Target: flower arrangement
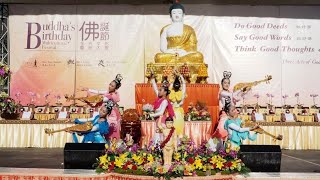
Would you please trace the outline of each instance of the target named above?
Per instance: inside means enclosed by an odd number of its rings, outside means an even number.
[[[310,94],[310,97],[314,98],[313,99],[313,106],[312,104],[311,108],[317,108],[317,104],[315,102],[315,98],[318,97],[318,94]]]
[[[23,94],[21,92],[17,92],[15,95],[16,99],[18,102],[19,104],[20,102],[20,96]]]
[[[304,108],[303,107],[301,103],[300,105],[300,95],[298,91],[296,94],[295,92],[295,97],[297,98],[297,102],[296,106],[300,109]]]
[[[19,108],[19,105],[10,97],[9,96],[7,93],[3,92],[1,92],[0,97],[0,110],[2,114],[3,115],[7,114],[7,115],[9,114],[14,115],[15,118],[12,119],[15,119],[17,118],[16,115]],[[5,116],[4,118],[6,118]]]
[[[153,105],[149,104],[144,104],[142,108],[142,109],[144,112],[148,112],[149,113],[154,111]]]
[[[57,105],[61,105],[62,104],[61,101],[61,97],[58,93],[58,95],[54,95],[54,98],[56,98],[56,103]]]
[[[207,110],[207,108],[205,104],[198,101],[196,105],[194,107],[193,103],[190,103],[188,107],[188,112],[185,117],[187,121],[211,121],[211,117],[210,114]]]
[[[286,107],[289,105],[286,105],[286,100],[289,96],[285,94],[285,95],[282,96],[284,104],[283,106]]]
[[[141,148],[136,144],[130,147],[126,147],[112,144],[110,146],[106,145],[106,153],[98,158],[96,165],[95,163],[97,173],[104,173],[113,172],[125,174],[144,175],[154,176],[160,178],[162,177],[167,180],[178,177],[189,176],[200,176],[213,175],[217,173],[225,174],[240,173],[245,173],[249,172],[249,169],[245,167],[244,163],[237,156],[238,150],[227,149],[214,152],[208,148],[209,144],[204,143],[198,148],[194,148],[194,143],[186,137],[181,139],[178,150],[173,156],[173,161],[170,167],[162,166],[163,162],[161,154],[162,152],[158,145],[153,146],[151,141],[149,147]],[[121,144],[120,142],[115,144]]]
[[[138,122],[139,120],[139,115],[136,109],[126,109],[123,113],[123,122]]]
[[[152,119],[149,114],[149,113],[154,112],[154,110],[153,105],[149,104],[144,104],[142,108],[143,113],[143,117],[142,115],[141,120],[152,120]]]
[[[9,66],[5,64],[1,63],[0,64],[0,85],[4,85],[6,79],[10,77],[11,73]]]
[[[269,100],[268,106],[269,105],[271,105],[272,107],[273,102],[272,104],[272,100],[274,96],[274,95],[270,93],[268,93],[266,94]]]
[[[34,92],[30,92],[32,91],[28,92],[28,94],[30,98],[30,104],[33,104],[35,100],[34,98],[36,97],[36,93]]]
[[[48,98],[50,95],[50,93],[45,93],[44,95],[46,104],[50,103],[48,102]]]

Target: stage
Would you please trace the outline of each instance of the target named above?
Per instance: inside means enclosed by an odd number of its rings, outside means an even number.
[[[92,170],[63,170],[63,149],[59,148],[52,148],[48,149],[44,148],[1,148],[0,151],[0,173],[0,180],[15,179],[58,179],[62,180],[66,179],[70,180],[78,179],[76,180],[85,179],[116,179],[116,174],[108,174],[98,175]],[[221,179],[256,179],[260,180],[265,179],[308,179],[320,179],[320,151],[302,150],[282,150],[281,173],[250,173],[248,177],[245,177],[241,175],[231,176],[213,176],[213,178],[205,177],[203,179],[214,179],[212,178]],[[196,179],[193,177],[185,177],[182,179]],[[145,177],[142,179],[154,179],[151,177]],[[132,177],[125,177],[128,179],[132,179]]]

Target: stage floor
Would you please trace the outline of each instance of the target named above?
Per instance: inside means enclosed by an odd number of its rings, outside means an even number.
[[[42,168],[59,169],[63,169],[63,149],[59,148],[59,149],[52,148],[48,149],[34,148],[0,148],[0,167],[30,168]],[[297,172],[316,173],[320,173],[320,151],[304,150],[282,150],[281,172]]]
[[[21,180],[30,179],[39,180],[43,179],[54,180],[58,179],[63,180],[81,180],[94,179],[98,180],[119,179],[135,179],[156,180],[156,178],[145,176],[146,177],[129,176],[117,174],[112,174],[98,175],[92,170],[63,170],[63,149],[51,149],[29,148],[0,148],[0,179],[14,179]],[[232,176],[212,176],[197,178],[199,177],[183,177],[187,180],[202,179],[212,179],[219,180],[223,179],[234,180],[307,180],[320,180],[320,151],[300,150],[302,151],[292,150],[283,150],[282,156],[281,173],[251,173],[247,176],[238,175]]]

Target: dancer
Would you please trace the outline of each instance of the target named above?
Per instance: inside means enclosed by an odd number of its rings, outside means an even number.
[[[223,145],[227,138],[228,134],[227,130],[225,129],[224,128],[225,123],[228,118],[228,116],[224,109],[225,109],[226,104],[235,105],[237,101],[241,100],[240,99],[239,94],[240,96],[241,92],[245,91],[246,88],[241,89],[233,93],[229,91],[230,85],[230,78],[232,74],[231,72],[224,71],[223,74],[223,78],[221,81],[222,90],[219,94],[219,106],[220,110],[219,115],[219,121],[217,126],[212,136],[213,137],[218,139],[217,149],[224,148],[224,145]]]
[[[174,118],[174,111],[171,104],[167,98],[167,97],[170,93],[169,87],[169,83],[166,81],[164,81],[159,89],[158,90],[157,85],[155,81],[154,75],[152,72],[151,76],[151,80],[152,86],[156,95],[157,95],[157,99],[154,104],[154,107],[155,113],[151,113],[150,116],[151,118],[155,118],[157,127],[154,139],[154,145],[158,144],[159,146],[163,138],[160,133],[158,124],[160,123],[164,125],[162,126],[165,126],[165,121],[167,118],[168,117]]]
[[[174,122],[174,126],[176,130],[176,133],[180,139],[181,138],[183,137],[184,129],[184,111],[182,107],[182,106],[187,95],[186,94],[186,83],[182,75],[175,71],[175,79],[173,83],[170,87],[171,92],[169,96],[169,99],[173,107],[175,116]],[[182,88],[181,86],[182,83]],[[180,81],[181,79],[181,83]]]
[[[113,101],[109,100],[100,108],[99,113],[99,115],[89,119],[75,119],[74,122],[76,124],[84,124],[87,122],[92,122],[93,127],[92,127],[91,131],[80,134],[84,136],[82,143],[107,143],[109,139],[105,139],[104,135],[109,133],[109,124],[107,120],[107,116],[111,113],[114,106],[114,105]],[[77,135],[73,132],[71,132],[75,143],[78,143]]]
[[[115,139],[120,139],[120,134],[121,124],[120,126],[121,117],[117,104],[120,100],[120,96],[117,90],[121,87],[122,76],[119,73],[114,80],[110,82],[109,86],[108,87],[108,91],[102,90],[98,90],[86,88],[82,88],[82,91],[86,91],[90,93],[104,95],[104,97],[103,101],[106,102],[109,100],[112,100],[115,104],[115,106],[112,111],[108,117],[108,122],[110,126],[109,134],[108,134],[106,138],[108,139],[117,138]]]
[[[240,118],[238,116],[238,111],[235,106],[230,103],[226,103],[224,111],[229,115],[228,121],[227,119],[223,127],[227,130],[228,134],[227,139],[228,141],[227,146],[230,146],[230,148],[237,148],[241,145],[243,140],[248,139],[252,141],[256,140],[257,136],[257,133],[252,131],[259,128],[259,125],[255,124],[252,128],[247,127],[243,128],[241,126],[242,122]]]
[[[242,96],[244,95],[247,89],[247,87],[244,87],[234,92],[230,92],[229,87],[230,89],[230,78],[232,74],[231,72],[224,71],[223,74],[223,78],[221,81],[222,90],[219,95],[219,106],[221,111],[225,106],[226,103],[225,102],[226,100],[231,102],[231,105],[236,105],[237,102],[240,101],[241,97]]]

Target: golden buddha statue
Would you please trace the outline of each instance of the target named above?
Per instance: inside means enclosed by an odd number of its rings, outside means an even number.
[[[162,28],[160,35],[160,49],[162,53],[155,54],[155,63],[203,63],[203,54],[197,51],[197,40],[196,35],[194,29],[190,26],[183,24],[184,8],[181,4],[175,3],[170,8],[170,16],[172,20],[172,23]]]

